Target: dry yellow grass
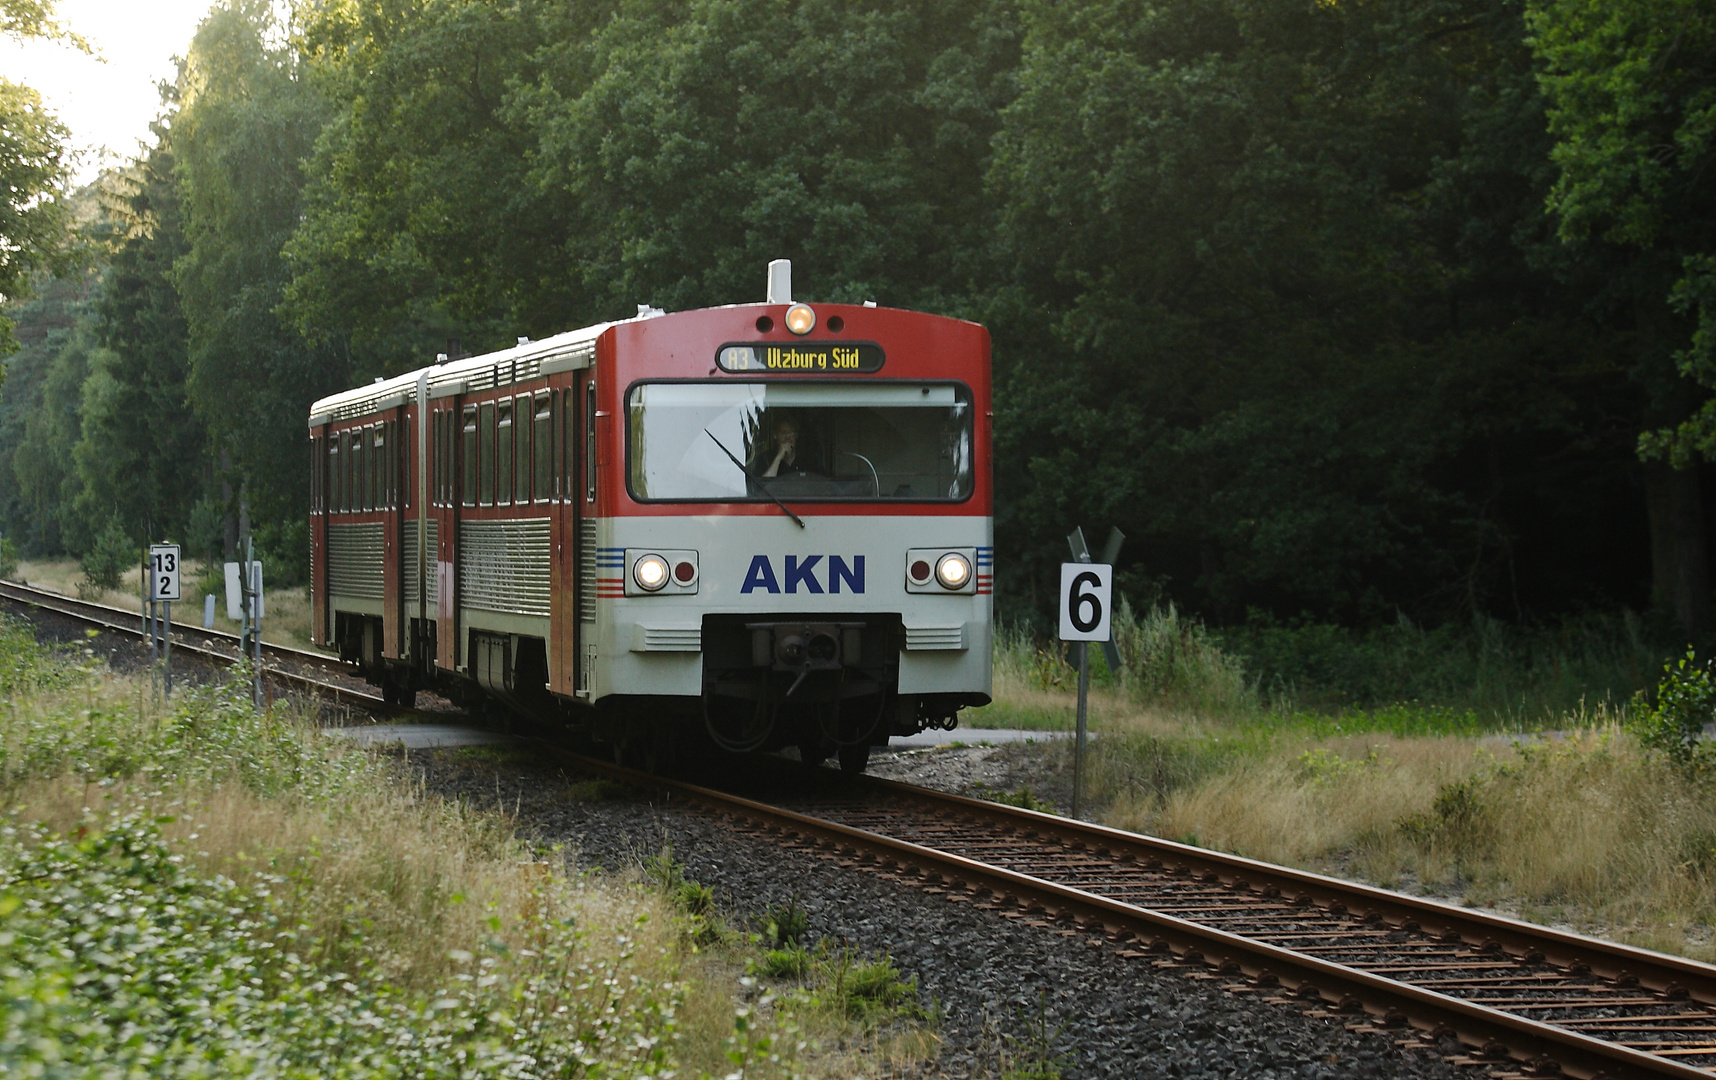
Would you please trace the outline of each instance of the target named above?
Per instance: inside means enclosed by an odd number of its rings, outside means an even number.
[[[568,852],[533,851],[515,838],[515,822],[440,797],[397,776],[389,759],[315,733],[307,718],[280,706],[261,717],[212,688],[176,696],[170,708],[156,699],[147,681],[103,672],[52,676],[38,684],[0,664],[0,677],[15,681],[0,710],[0,796],[11,819],[68,833],[123,807],[170,817],[163,834],[194,866],[273,893],[289,925],[304,925],[299,951],[338,970],[361,932],[364,957],[378,958],[386,981],[408,991],[431,992],[468,969],[471,955],[528,957],[551,920],[570,920],[582,933],[579,957],[627,985],[675,988],[676,1055],[683,1075],[727,1075],[737,1007],[752,1010],[758,1031],[781,1039],[790,1058],[828,1078],[874,1076],[889,1066],[922,1065],[937,1052],[933,1032],[922,1028],[867,1031],[827,1009],[765,995],[765,987],[745,973],[756,947],[739,933],[700,946],[671,899],[636,871],[615,876],[572,871]],[[763,1066],[746,1075],[786,1075],[785,1067]]]
[[[1107,823],[1284,864],[1352,876],[1393,887],[1406,883],[1471,904],[1494,905],[1535,920],[1559,922],[1699,959],[1716,958],[1710,931],[1716,920],[1716,783],[1642,751],[1627,734],[1610,722],[1555,739],[1520,742],[1458,738],[1394,738],[1378,735],[1299,741],[1280,735],[1264,749],[1237,754],[1180,787],[1157,793],[1135,786],[1118,791],[1105,816]]]

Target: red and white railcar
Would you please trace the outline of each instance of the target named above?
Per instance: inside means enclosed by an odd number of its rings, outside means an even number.
[[[311,520],[314,634],[399,702],[427,687],[470,704],[486,698],[574,725],[640,765],[708,742],[735,752],[797,746],[803,756],[861,770],[872,746],[931,725],[951,727],[961,706],[988,703],[991,677],[992,526],[989,335],[980,325],[944,317],[867,305],[791,304],[783,266],[771,266],[772,302],[664,314],[654,310],[484,355],[448,361],[316,401],[309,422],[315,458]]]

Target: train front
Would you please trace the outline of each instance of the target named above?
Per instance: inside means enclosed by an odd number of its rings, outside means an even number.
[[[740,752],[795,746],[810,763],[836,756],[846,770],[862,770],[871,747],[930,726],[953,727],[958,709],[990,701],[993,532],[990,466],[990,345],[983,327],[955,319],[870,306],[776,303],[685,312],[620,324],[597,350],[598,381],[606,390],[597,429],[613,477],[593,559],[601,620],[595,694],[663,706],[677,697],[680,721],[725,750]]]

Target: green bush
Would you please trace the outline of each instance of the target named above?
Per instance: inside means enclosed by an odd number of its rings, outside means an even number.
[[[655,1075],[672,1067],[667,1041],[675,1001],[632,985],[626,993],[568,996],[561,992],[568,978],[594,985],[621,985],[629,959],[597,965],[580,956],[578,935],[568,922],[543,926],[529,958],[492,954],[456,956],[469,970],[429,995],[411,995],[390,986],[361,947],[347,950],[345,970],[326,971],[306,958],[314,949],[274,894],[194,871],[160,836],[161,819],[131,810],[88,821],[74,838],[13,824],[0,837],[0,1058],[20,1075],[194,1077],[233,1076],[485,1078],[586,1075],[596,1063],[613,1064],[627,1075]]]
[[[9,537],[0,537],[0,579],[13,579],[17,573],[20,561],[20,554],[13,540]]]
[[[1646,704],[1642,695],[1636,698],[1627,725],[1644,747],[1661,752],[1680,764],[1691,763],[1699,754],[1704,725],[1716,718],[1716,659],[1698,664],[1694,650],[1689,648],[1684,657],[1663,666],[1664,677],[1656,688],[1654,704]]]
[[[79,597],[86,599],[97,598],[106,591],[118,588],[125,574],[131,570],[140,570],[142,561],[140,548],[130,540],[116,517],[95,539],[80,561],[83,578],[78,587]]]
[[[801,943],[810,926],[809,913],[796,898],[777,905],[771,905],[763,912],[766,931],[770,940],[783,945],[795,945]]]

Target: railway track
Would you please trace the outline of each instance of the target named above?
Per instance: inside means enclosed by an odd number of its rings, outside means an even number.
[[[1055,816],[872,778],[836,783],[825,795],[806,795],[803,784],[787,785],[787,796],[765,801],[629,770],[550,745],[549,753],[582,769],[677,792],[770,843],[799,848],[963,902],[1042,926],[1228,987],[1343,1019],[1353,1028],[1395,1031],[1402,1040],[1453,1053],[1455,1063],[1490,1066],[1491,1076],[1716,1077],[1716,967],[1321,876]],[[338,661],[300,650],[264,645],[272,681],[375,712],[415,712],[300,669],[336,674]],[[0,597],[141,638],[141,618],[126,611],[0,581]],[[200,630],[174,646],[221,664],[238,659],[236,636]]]
[[[872,778],[837,785],[826,795],[795,794],[757,799],[651,776],[555,749],[554,754],[579,767],[678,792],[771,844],[803,849],[943,896],[1048,928],[1225,986],[1345,1020],[1351,1028],[1395,1032],[1401,1041],[1448,1053],[1457,1064],[1488,1067],[1491,1076],[1678,1077],[1710,1079],[1716,1072],[1716,967],[1339,880],[1050,815]]]
[[[339,661],[321,654],[263,642],[264,682],[288,689],[315,694],[331,702],[380,713],[413,714],[417,711],[388,703],[379,697],[336,680],[347,674]],[[143,639],[142,615],[14,582],[0,581],[0,599],[65,616],[104,630]],[[240,661],[240,637],[226,632],[198,628],[191,631],[181,624],[173,625],[173,650],[194,655],[216,664],[229,665]]]

